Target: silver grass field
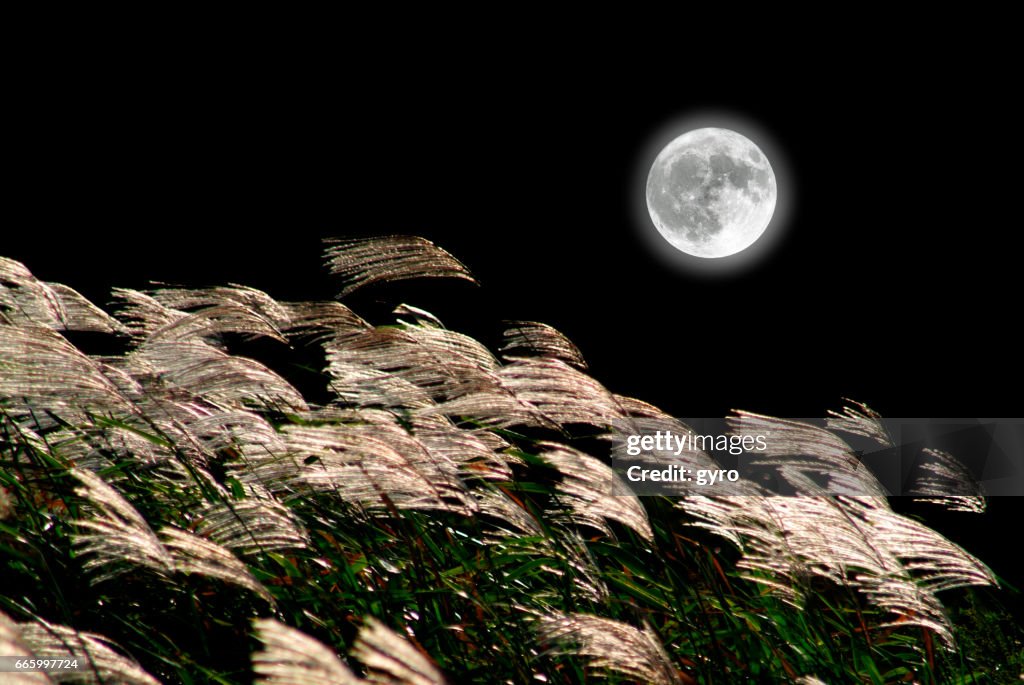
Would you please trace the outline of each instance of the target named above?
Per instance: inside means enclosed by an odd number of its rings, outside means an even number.
[[[392,321],[370,323],[344,303],[356,291],[410,278],[474,279],[454,256],[420,237],[329,240],[326,265],[339,281],[339,298],[287,303],[249,287],[115,289],[109,313],[63,284],[41,282],[20,262],[0,261],[0,657],[77,658],[77,671],[1,672],[0,683],[582,683],[983,683],[1018,682],[1024,667],[1019,628],[999,605],[999,581],[983,562],[918,519],[896,512],[868,470],[852,468],[851,449],[836,433],[796,422],[739,411],[728,419],[736,435],[773,430],[772,458],[785,478],[809,496],[775,497],[755,489],[731,496],[636,497],[610,468],[607,449],[613,421],[677,421],[643,400],[617,395],[589,375],[582,352],[554,328],[539,322],[508,321],[503,342],[494,351],[410,303],[396,303]],[[255,342],[300,355],[330,401],[313,402],[291,377],[296,368],[246,355]],[[886,441],[877,413],[854,401],[831,415],[829,428]],[[970,491],[926,500],[969,517],[984,511],[984,497]],[[936,482],[965,480],[954,454],[935,453],[931,476]],[[814,496],[814,476],[824,478],[859,495]],[[694,453],[695,466],[712,458]]]

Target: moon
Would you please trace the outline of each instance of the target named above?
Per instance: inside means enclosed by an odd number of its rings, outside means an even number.
[[[676,249],[699,258],[721,258],[736,254],[751,246],[766,231],[775,210],[777,195],[776,178],[768,159],[752,141],[737,132],[722,128],[701,128],[684,133],[668,144],[658,155],[651,167],[646,183],[646,200],[650,217],[660,234]]]

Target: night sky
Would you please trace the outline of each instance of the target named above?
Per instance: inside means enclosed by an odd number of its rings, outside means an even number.
[[[836,68],[827,81],[781,67],[771,82],[683,81],[597,69],[591,72],[504,67],[484,79],[423,66],[421,71],[340,73],[336,81],[168,64],[136,72],[128,67],[85,75],[64,71],[38,100],[26,99],[26,143],[0,253],[22,260],[42,278],[62,281],[105,303],[111,286],[143,287],[149,280],[191,284],[246,283],[282,298],[326,298],[339,290],[321,267],[321,237],[413,233],[433,239],[467,264],[483,285],[421,283],[407,289],[375,289],[355,302],[404,300],[434,311],[450,326],[496,343],[502,319],[543,320],[570,335],[590,362],[594,375],[616,392],[640,396],[679,416],[718,416],[735,407],[792,416],[815,416],[852,396],[891,416],[1014,416],[1018,341],[1004,326],[1017,309],[1018,252],[1003,241],[1018,229],[1013,151],[1001,142],[1013,113],[996,92],[948,74]],[[646,169],[665,135],[696,114],[712,124],[718,112],[726,125],[747,121],[788,170],[777,179],[789,209],[773,254],[742,274],[722,279],[686,273],[666,263],[642,234],[654,230],[637,208]]]
[[[341,289],[322,266],[322,238],[409,233],[431,238],[466,263],[482,284],[424,282],[365,290],[349,302],[379,323],[399,301],[420,306],[496,348],[504,319],[538,320],[556,326],[579,345],[595,376],[614,392],[641,397],[680,417],[715,417],[735,408],[793,417],[819,416],[851,396],[892,417],[1020,416],[1020,337],[1008,329],[1020,310],[1019,110],[999,73],[1005,62],[914,54],[898,62],[853,52],[826,65],[815,54],[699,71],[581,58],[558,63],[521,57],[484,63],[469,55],[448,60],[412,59],[392,68],[364,55],[344,55],[315,69],[269,60],[158,58],[68,59],[28,79],[14,98],[7,220],[0,236],[0,254],[24,261],[40,278],[66,283],[104,305],[113,286],[144,288],[152,281],[198,285],[234,282],[260,287],[279,299],[328,298]],[[786,163],[778,185],[789,207],[782,238],[770,256],[740,275],[713,279],[680,271],[654,253],[643,233],[655,230],[636,209],[646,168],[674,123],[715,113],[763,133]]]

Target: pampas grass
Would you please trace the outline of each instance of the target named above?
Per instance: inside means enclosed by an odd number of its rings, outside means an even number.
[[[729,419],[737,434],[769,427],[782,438],[768,455],[796,488],[816,474],[860,494],[840,497],[636,497],[610,469],[600,440],[617,420],[671,420],[651,404],[614,394],[590,376],[580,350],[554,328],[535,322],[510,322],[499,357],[470,336],[444,328],[439,317],[408,304],[397,308],[400,319],[373,326],[341,302],[278,302],[268,294],[243,286],[115,291],[115,312],[108,314],[65,285],[40,282],[20,263],[0,259],[0,639],[9,654],[78,655],[83,670],[52,681],[152,683],[574,683],[588,681],[660,683],[833,682],[992,682],[1021,665],[1021,654],[965,651],[946,603],[998,582],[983,563],[924,524],[895,512],[869,473],[851,467],[850,448],[831,431],[743,412]],[[455,257],[422,238],[397,237],[329,242],[327,260],[344,293],[395,279],[473,276]],[[328,402],[312,402],[291,382],[288,371],[239,354],[250,340],[321,351]],[[885,441],[871,409],[854,403],[830,419],[837,428]],[[75,330],[106,336],[122,353],[91,357],[71,343]],[[965,512],[982,511],[983,499],[974,492],[931,500]],[[933,480],[956,478],[954,457],[935,453]],[[4,682],[46,682],[39,674],[3,674]]]

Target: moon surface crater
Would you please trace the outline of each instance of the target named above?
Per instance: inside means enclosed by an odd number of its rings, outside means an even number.
[[[775,175],[767,158],[753,142],[735,131],[719,128],[701,128],[681,135],[666,146],[655,159],[647,179],[646,198],[650,216],[659,233],[675,248],[688,254],[704,258],[719,258],[735,254],[749,247],[764,233],[774,213],[777,191]]]

